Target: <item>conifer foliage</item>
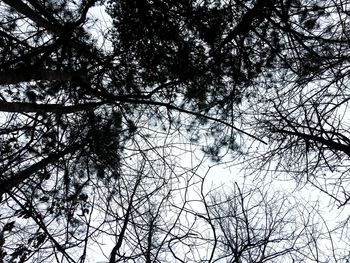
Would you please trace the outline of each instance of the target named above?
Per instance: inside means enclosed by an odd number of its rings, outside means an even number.
[[[287,176],[314,187],[339,206],[346,206],[350,199],[348,173],[350,150],[348,106],[349,98],[349,25],[350,5],[347,1],[269,0],[119,0],[1,0],[0,8],[0,262],[243,262],[348,262],[345,249],[334,244],[332,236],[347,231],[347,220],[339,227],[329,228],[316,205],[295,200],[293,196],[273,190],[264,179],[271,170],[274,177]],[[226,158],[238,162],[244,159],[247,167],[255,173],[256,185],[239,184],[220,190],[205,189],[204,159],[195,159],[199,152],[214,163]],[[186,166],[183,160],[192,157],[192,166]]]

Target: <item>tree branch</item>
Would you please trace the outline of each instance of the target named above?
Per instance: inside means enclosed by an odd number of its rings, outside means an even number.
[[[275,2],[275,0],[257,0],[254,6],[250,9],[242,16],[241,20],[238,24],[225,38],[220,44],[218,48],[219,51],[228,43],[232,41],[233,40],[235,36],[240,35],[244,36],[254,27],[255,27],[262,22],[263,22],[264,18],[269,16],[271,14],[272,8]],[[244,5],[243,3],[240,4]]]
[[[200,117],[219,123],[223,124],[237,131],[263,143],[268,144],[262,140],[262,139],[255,136],[239,128],[238,128],[232,124],[223,120],[216,118],[197,112],[184,109],[168,103],[156,101],[143,100],[125,99],[120,100],[118,97],[119,101],[128,103],[139,104],[151,105],[167,107],[165,108],[169,109],[184,113],[198,117]]]
[[[27,112],[35,112],[37,113],[48,112],[64,114],[72,113],[80,111],[84,111],[93,109],[103,104],[103,102],[93,103],[89,103],[73,105],[66,106],[61,104],[39,104],[33,103],[11,102],[0,102],[0,111],[5,112],[16,112],[20,113]]]
[[[296,131],[292,131],[281,129],[272,129],[272,132],[277,133],[287,134],[289,135],[296,136],[303,139],[307,141],[312,141],[320,143],[329,147],[329,149],[330,149],[343,152],[349,156],[350,156],[350,147],[341,143],[336,142],[332,140],[325,139],[325,138],[313,135],[303,133]]]
[[[10,192],[13,188],[18,186],[27,179],[31,177],[35,173],[49,165],[51,163],[56,161],[67,154],[72,153],[81,147],[84,144],[80,142],[81,143],[76,143],[72,145],[61,151],[54,153],[50,154],[45,158],[23,170],[15,174],[10,175],[2,174],[0,178],[0,198],[5,192]]]
[[[62,70],[52,70],[39,68],[27,67],[16,69],[11,69],[3,71],[0,71],[0,85],[16,84],[22,82],[26,82],[38,80],[48,80],[50,81],[55,80],[64,81],[68,81],[73,79],[75,73],[70,72]]]
[[[130,197],[127,210],[125,216],[124,222],[121,230],[116,244],[113,248],[111,252],[109,263],[116,263],[116,257],[118,252],[121,247],[127,228],[128,224],[129,224],[130,214],[133,207],[133,202],[135,194],[137,189],[140,184],[141,181],[141,177],[140,174],[134,186],[133,191]]]
[[[55,26],[38,14],[28,6],[26,4],[19,0],[3,0],[6,4],[13,8],[18,12],[24,15],[30,19],[38,25],[48,30],[53,32],[57,30]]]

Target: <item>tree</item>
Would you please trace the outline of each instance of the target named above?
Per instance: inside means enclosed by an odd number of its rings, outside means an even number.
[[[290,61],[295,61],[288,70],[283,71],[286,77],[280,82],[268,83],[266,91],[251,99],[250,107],[254,107],[254,119],[251,123],[260,129],[259,136],[265,138],[271,142],[265,153],[261,157],[266,161],[256,170],[263,170],[272,163],[277,173],[286,173],[293,176],[299,182],[308,182],[330,197],[341,207],[349,202],[349,190],[347,184],[347,178],[349,150],[348,118],[347,114],[348,106],[348,66],[347,62],[348,50],[346,42],[348,30],[343,19],[349,15],[346,10],[347,4],[340,1],[335,2],[324,1],[314,5],[301,7],[301,12],[289,17],[289,23],[296,25],[290,27],[288,34],[297,37],[293,42],[289,41],[285,44],[295,51],[284,55]],[[327,17],[332,17],[331,23],[322,20]],[[296,26],[298,21],[304,22],[300,25]]]
[[[0,4],[2,16],[0,26],[1,143],[0,178],[1,214],[0,258],[14,262],[36,261],[83,262],[90,256],[89,245],[101,243],[105,236],[114,236],[113,245],[107,253],[110,262],[123,261],[209,261],[230,259],[239,262],[260,262],[288,257],[292,260],[305,260],[307,253],[296,243],[295,228],[287,236],[277,227],[289,225],[284,219],[285,212],[265,203],[265,195],[260,193],[260,201],[245,204],[246,192],[235,186],[232,199],[214,195],[209,202],[201,189],[199,197],[204,210],[199,212],[189,206],[188,193],[192,185],[198,184],[197,167],[182,167],[177,155],[195,154],[193,148],[200,148],[215,161],[220,161],[226,149],[241,156],[250,140],[263,144],[280,145],[271,151],[286,160],[282,141],[286,137],[303,143],[315,153],[315,169],[322,168],[321,160],[328,165],[329,160],[323,156],[326,145],[334,156],[339,152],[346,153],[346,134],[337,131],[341,123],[335,116],[330,125],[328,115],[341,111],[347,101],[337,84],[344,84],[347,68],[346,3],[325,1],[311,4],[306,1],[283,0],[255,1],[113,1],[93,0],[81,1],[3,0]],[[286,105],[291,95],[302,88],[313,91],[324,104],[309,104],[301,98],[296,104],[306,117],[302,128],[298,119],[290,119],[295,106]],[[247,216],[257,208],[262,209],[264,216],[257,217],[257,222],[247,222]],[[270,246],[275,240],[288,243],[288,249],[282,247],[273,252]],[[313,233],[304,239],[318,247],[317,239]],[[289,151],[300,150],[300,144],[290,143],[286,147]],[[265,225],[263,230],[256,227],[261,220],[268,221],[275,227]],[[104,15],[93,19],[93,10],[99,10]],[[279,221],[269,217],[267,210],[274,212]],[[266,96],[265,89],[270,88],[277,93]],[[331,96],[323,96],[324,87],[329,88]],[[211,246],[209,255],[202,254],[207,249],[205,243]],[[237,237],[226,236],[228,230],[233,231]],[[331,106],[335,97],[340,98],[335,107]],[[268,239],[276,229],[276,240]],[[231,209],[242,211],[232,215]],[[208,231],[201,234],[203,224]],[[250,114],[257,105],[260,110]],[[318,254],[312,260],[320,262]],[[209,143],[200,145],[204,139]],[[306,221],[305,230],[310,226]]]

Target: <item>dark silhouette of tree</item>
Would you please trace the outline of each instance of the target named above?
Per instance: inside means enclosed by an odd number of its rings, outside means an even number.
[[[250,123],[259,128],[258,136],[270,142],[267,151],[259,157],[253,166],[258,167],[256,171],[270,170],[274,169],[278,173],[286,173],[293,176],[296,180],[302,183],[308,182],[330,197],[341,207],[349,202],[349,190],[347,184],[348,162],[350,150],[349,143],[348,92],[348,71],[347,58],[349,51],[347,45],[348,29],[344,20],[348,15],[345,2],[338,2],[324,1],[314,5],[294,6],[288,11],[296,14],[286,17],[288,24],[279,27],[286,32],[289,40],[284,43],[292,52],[282,54],[289,62],[290,68],[280,71],[284,76],[266,84],[266,90],[253,98],[248,104],[254,107],[254,120]]]
[[[226,194],[213,192],[205,194],[204,181],[199,172],[202,161],[192,167],[186,167],[181,161],[200,149],[214,161],[220,161],[226,151],[239,156],[246,152],[250,141],[268,148],[263,160],[257,157],[260,171],[276,160],[287,171],[298,169],[298,176],[307,175],[308,181],[344,205],[348,202],[347,171],[348,146],[346,112],[347,108],[348,4],[342,1],[267,0],[246,1],[124,0],[119,1],[89,0],[84,1],[2,0],[0,4],[0,154],[0,260],[12,262],[87,262],[93,255],[92,249],[99,246],[110,262],[225,262],[262,262],[343,260],[333,244],[330,250],[319,251],[326,239],[332,244],[333,230],[322,231],[303,216],[318,214],[288,202],[284,195],[268,195],[260,188],[242,189],[238,184]],[[320,184],[319,171],[328,170],[339,172],[334,184]],[[297,214],[306,221],[293,221]],[[105,241],[113,245],[105,250]],[[94,10],[101,13],[93,19]]]

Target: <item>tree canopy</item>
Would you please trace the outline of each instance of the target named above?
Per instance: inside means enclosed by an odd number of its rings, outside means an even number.
[[[339,224],[328,222],[322,211],[322,201],[313,203],[274,186],[269,180],[293,179],[299,190],[304,186],[327,200],[335,213],[339,207],[347,207],[350,198],[349,177],[350,142],[348,109],[349,97],[349,2],[337,0],[224,0],[220,1],[172,0],[2,0],[0,8],[0,262],[237,262],[348,262],[349,241],[347,236],[349,214],[344,210]],[[223,162],[237,165],[243,163],[246,175],[232,174],[233,185],[219,188],[207,188],[209,171]]]

